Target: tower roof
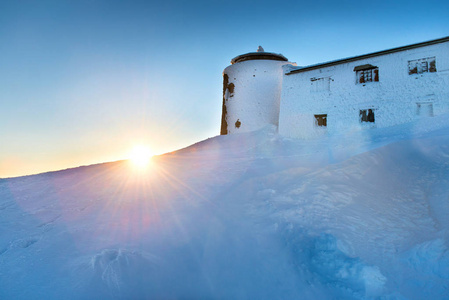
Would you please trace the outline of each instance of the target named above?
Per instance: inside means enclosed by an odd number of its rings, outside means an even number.
[[[269,52],[264,52],[263,48],[260,45],[257,51],[258,52],[252,52],[240,55],[236,57],[235,57],[231,60],[231,64],[236,64],[234,63],[242,62],[248,60],[271,60],[284,61],[288,61],[288,59],[284,56],[282,54],[278,54]]]

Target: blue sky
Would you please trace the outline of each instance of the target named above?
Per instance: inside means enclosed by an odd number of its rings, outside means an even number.
[[[131,148],[137,144],[147,144],[157,154],[175,150],[219,134],[221,113],[222,71],[229,63],[231,58],[243,53],[255,51],[260,44],[268,51],[281,53],[299,65],[305,65],[372,52],[442,37],[449,35],[449,1],[215,1],[56,1],[0,1],[0,177],[23,175],[126,158]]]

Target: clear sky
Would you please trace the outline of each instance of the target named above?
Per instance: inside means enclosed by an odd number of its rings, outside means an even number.
[[[219,1],[215,0],[199,1],[159,1],[69,0],[37,1],[3,0],[0,4],[0,177],[16,176],[122,159],[126,158],[134,145],[145,144],[156,154],[172,151],[219,134],[221,115],[222,71],[236,55],[255,51],[260,44],[269,52],[281,53],[299,65],[307,65],[449,36],[449,1],[329,1]]]

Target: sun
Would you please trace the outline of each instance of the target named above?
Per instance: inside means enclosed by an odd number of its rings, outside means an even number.
[[[149,165],[151,158],[153,155],[150,148],[146,146],[142,145],[136,145],[131,151],[129,157],[130,162],[136,167],[141,168],[145,168]]]

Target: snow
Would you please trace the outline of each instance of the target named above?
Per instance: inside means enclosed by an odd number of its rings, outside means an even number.
[[[24,177],[0,179],[0,299],[329,299],[449,299],[449,133],[449,114],[386,128],[361,129],[311,140],[296,140],[277,135],[275,126],[269,126],[259,131],[215,137],[178,151],[153,158],[151,167],[145,172],[134,170],[126,160]]]

